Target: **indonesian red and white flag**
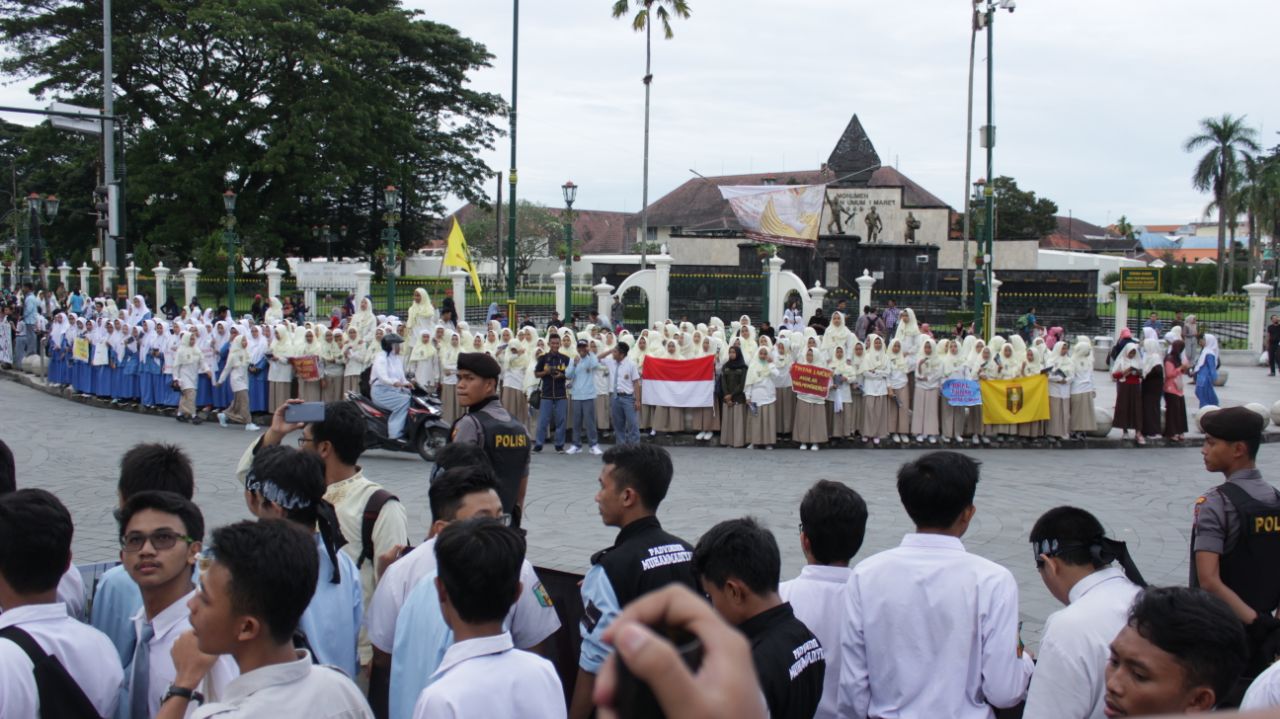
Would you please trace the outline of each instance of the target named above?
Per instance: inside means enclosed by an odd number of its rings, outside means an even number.
[[[709,356],[686,360],[664,359],[652,357],[646,358],[643,367],[643,404],[650,405],[691,408],[712,406],[714,401],[714,384],[715,356]]]

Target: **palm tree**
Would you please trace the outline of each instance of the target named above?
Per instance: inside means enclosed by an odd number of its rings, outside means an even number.
[[[671,23],[672,15],[687,19],[690,15],[690,7],[687,0],[634,0],[637,11],[631,22],[632,28],[638,32],[643,30],[646,34],[646,71],[643,80],[645,88],[645,105],[641,226],[641,255],[640,270],[645,268],[648,239],[647,211],[648,197],[650,91],[652,81],[651,56],[652,23],[650,16],[651,10],[662,24],[664,36],[668,40],[673,38]],[[633,3],[629,0],[615,0],[612,9],[612,17],[619,18],[628,14]]]
[[[1238,118],[1225,114],[1220,118],[1206,118],[1201,121],[1200,133],[1189,138],[1184,145],[1184,151],[1192,152],[1202,147],[1208,147],[1208,151],[1200,158],[1192,179],[1193,188],[1202,191],[1213,191],[1214,203],[1218,211],[1218,245],[1217,294],[1223,293],[1226,265],[1224,257],[1228,219],[1234,215],[1231,201],[1233,179],[1238,167],[1239,155],[1243,152],[1258,152],[1257,131],[1253,128],[1245,125],[1243,116]]]
[[[1116,232],[1123,238],[1128,239],[1134,239],[1134,226],[1127,220],[1127,216],[1123,215],[1117,220],[1115,227]]]

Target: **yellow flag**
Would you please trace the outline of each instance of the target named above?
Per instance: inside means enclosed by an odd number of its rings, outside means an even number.
[[[1018,424],[1050,419],[1047,375],[1039,375],[1009,380],[981,380],[983,422],[987,424]]]
[[[477,272],[471,260],[469,250],[464,235],[455,216],[452,228],[448,237],[445,256],[442,265],[448,267],[457,267],[465,270],[469,273],[478,298],[482,301],[482,290]]]

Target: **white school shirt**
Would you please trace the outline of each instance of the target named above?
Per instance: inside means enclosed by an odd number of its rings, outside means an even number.
[[[397,383],[408,382],[404,373],[403,358],[399,355],[389,355],[385,352],[380,352],[373,362],[370,379],[371,387],[381,384],[392,387]]]
[[[560,719],[566,716],[565,700],[561,683],[554,667],[548,660],[531,653],[514,649],[510,633],[458,642],[449,647],[440,666],[433,675],[431,684],[421,692],[414,711],[414,719],[452,719],[478,717],[489,719],[522,719],[529,717]]]
[[[63,602],[15,607],[0,614],[0,628],[17,626],[27,632],[45,652],[57,658],[101,716],[110,716],[115,710],[124,675],[117,653],[109,639],[99,631],[70,617]],[[14,642],[0,639],[0,717],[7,719],[35,719],[39,714],[39,697],[32,664],[24,651]]]
[[[176,671],[171,654],[173,645],[182,634],[190,629],[188,602],[197,590],[192,591],[158,613],[151,622],[154,634],[148,643],[149,648],[148,663],[149,670],[147,687],[149,715],[153,717],[159,712],[161,700],[176,677]],[[239,675],[239,670],[232,655],[220,655],[197,689],[211,702],[221,698],[230,681]],[[135,647],[141,638],[142,625],[146,622],[146,611],[144,605],[133,618],[135,635]],[[126,675],[124,681],[125,691],[121,693],[121,706],[126,712],[130,705],[132,693],[131,675]],[[195,709],[195,705],[189,705],[186,715],[190,719]]]
[[[796,579],[779,584],[779,594],[782,601],[790,603],[796,616],[819,641],[825,653],[826,665],[822,698],[814,715],[815,719],[834,719],[839,716],[837,710],[837,693],[841,668],[840,639],[843,626],[846,601],[846,585],[852,570],[848,567],[805,565]]]
[[[636,384],[641,378],[634,362],[629,358],[624,358],[620,363],[611,356],[601,362],[609,369],[610,385],[610,391],[617,394],[633,396],[636,388]]]
[[[313,664],[310,654],[304,650],[297,650],[297,659],[291,662],[267,665],[239,676],[228,684],[221,701],[202,705],[191,714],[191,719],[219,719],[271,717],[304,717],[308,719],[372,719],[373,715],[367,702],[354,683],[341,672],[332,667]]]
[[[1240,711],[1245,711],[1276,707],[1280,707],[1280,662],[1276,662],[1257,676],[1249,686],[1239,707]]]
[[[933,534],[907,534],[900,545],[864,560],[852,570],[848,585],[845,625],[841,638],[841,672],[838,693],[838,714],[853,717],[947,717],[951,719],[991,719],[995,714],[987,702],[1003,707],[1016,705],[1025,697],[1034,662],[1028,653],[1018,658],[1018,589],[1012,573],[1004,567],[966,551],[959,538]]]
[[[1085,368],[1078,368],[1072,378],[1070,391],[1071,395],[1088,393],[1094,391],[1093,372],[1092,366]]]
[[[1111,643],[1127,623],[1129,609],[1141,589],[1128,580],[1120,568],[1108,567],[1095,572],[1076,583],[1069,592],[1069,605],[1048,616],[1023,715],[1026,719],[1100,719],[1105,716],[1105,670],[1109,660]]]

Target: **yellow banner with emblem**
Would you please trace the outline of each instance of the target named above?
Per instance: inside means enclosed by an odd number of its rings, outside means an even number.
[[[1009,380],[981,380],[983,422],[987,424],[1018,424],[1050,419],[1047,375],[1039,375]]]

